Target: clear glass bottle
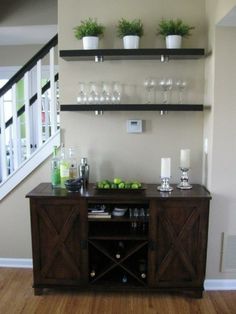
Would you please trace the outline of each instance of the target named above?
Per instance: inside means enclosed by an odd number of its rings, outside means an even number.
[[[53,188],[60,188],[60,159],[57,155],[58,152],[57,147],[58,146],[54,146],[53,149],[53,156],[51,162],[51,183]]]
[[[87,158],[83,158],[82,157],[81,162],[79,166],[79,177],[82,177],[83,179],[83,186],[86,188],[88,186],[89,180],[89,166],[87,162]]]
[[[77,161],[76,157],[75,150],[74,148],[69,148],[69,179],[76,179],[78,176],[78,168]]]
[[[61,152],[60,167],[60,171],[61,187],[64,188],[65,188],[65,181],[69,179],[69,162],[66,156],[66,153],[64,145],[62,143]]]

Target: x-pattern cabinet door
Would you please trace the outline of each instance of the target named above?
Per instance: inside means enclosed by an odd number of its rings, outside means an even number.
[[[34,287],[42,285],[79,285],[87,280],[87,256],[86,241],[87,237],[86,228],[86,207],[83,201],[79,201],[64,199],[31,199],[32,245],[33,249],[34,273]]]
[[[205,273],[207,238],[208,229],[209,201],[205,199],[193,199],[185,200],[168,199],[166,200],[154,200],[150,202],[150,239],[149,262],[149,283],[151,287],[174,288],[194,288],[203,290],[203,284]]]

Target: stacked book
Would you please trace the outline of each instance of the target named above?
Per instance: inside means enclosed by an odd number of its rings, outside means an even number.
[[[111,218],[111,214],[104,208],[100,208],[94,207],[96,208],[89,208],[88,211],[88,218]]]

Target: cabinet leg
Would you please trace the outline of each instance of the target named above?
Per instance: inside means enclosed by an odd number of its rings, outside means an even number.
[[[41,288],[34,288],[34,295],[37,296],[44,294],[43,293],[43,289]]]

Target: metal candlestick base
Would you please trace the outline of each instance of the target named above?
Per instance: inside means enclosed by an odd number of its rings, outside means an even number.
[[[189,180],[188,175],[189,168],[180,168],[182,172],[181,181],[177,186],[177,188],[184,190],[187,190],[192,188],[192,185],[189,184]]]
[[[164,192],[169,192],[173,190],[173,186],[172,188],[169,183],[170,178],[161,178],[161,185],[157,187],[158,190]]]

